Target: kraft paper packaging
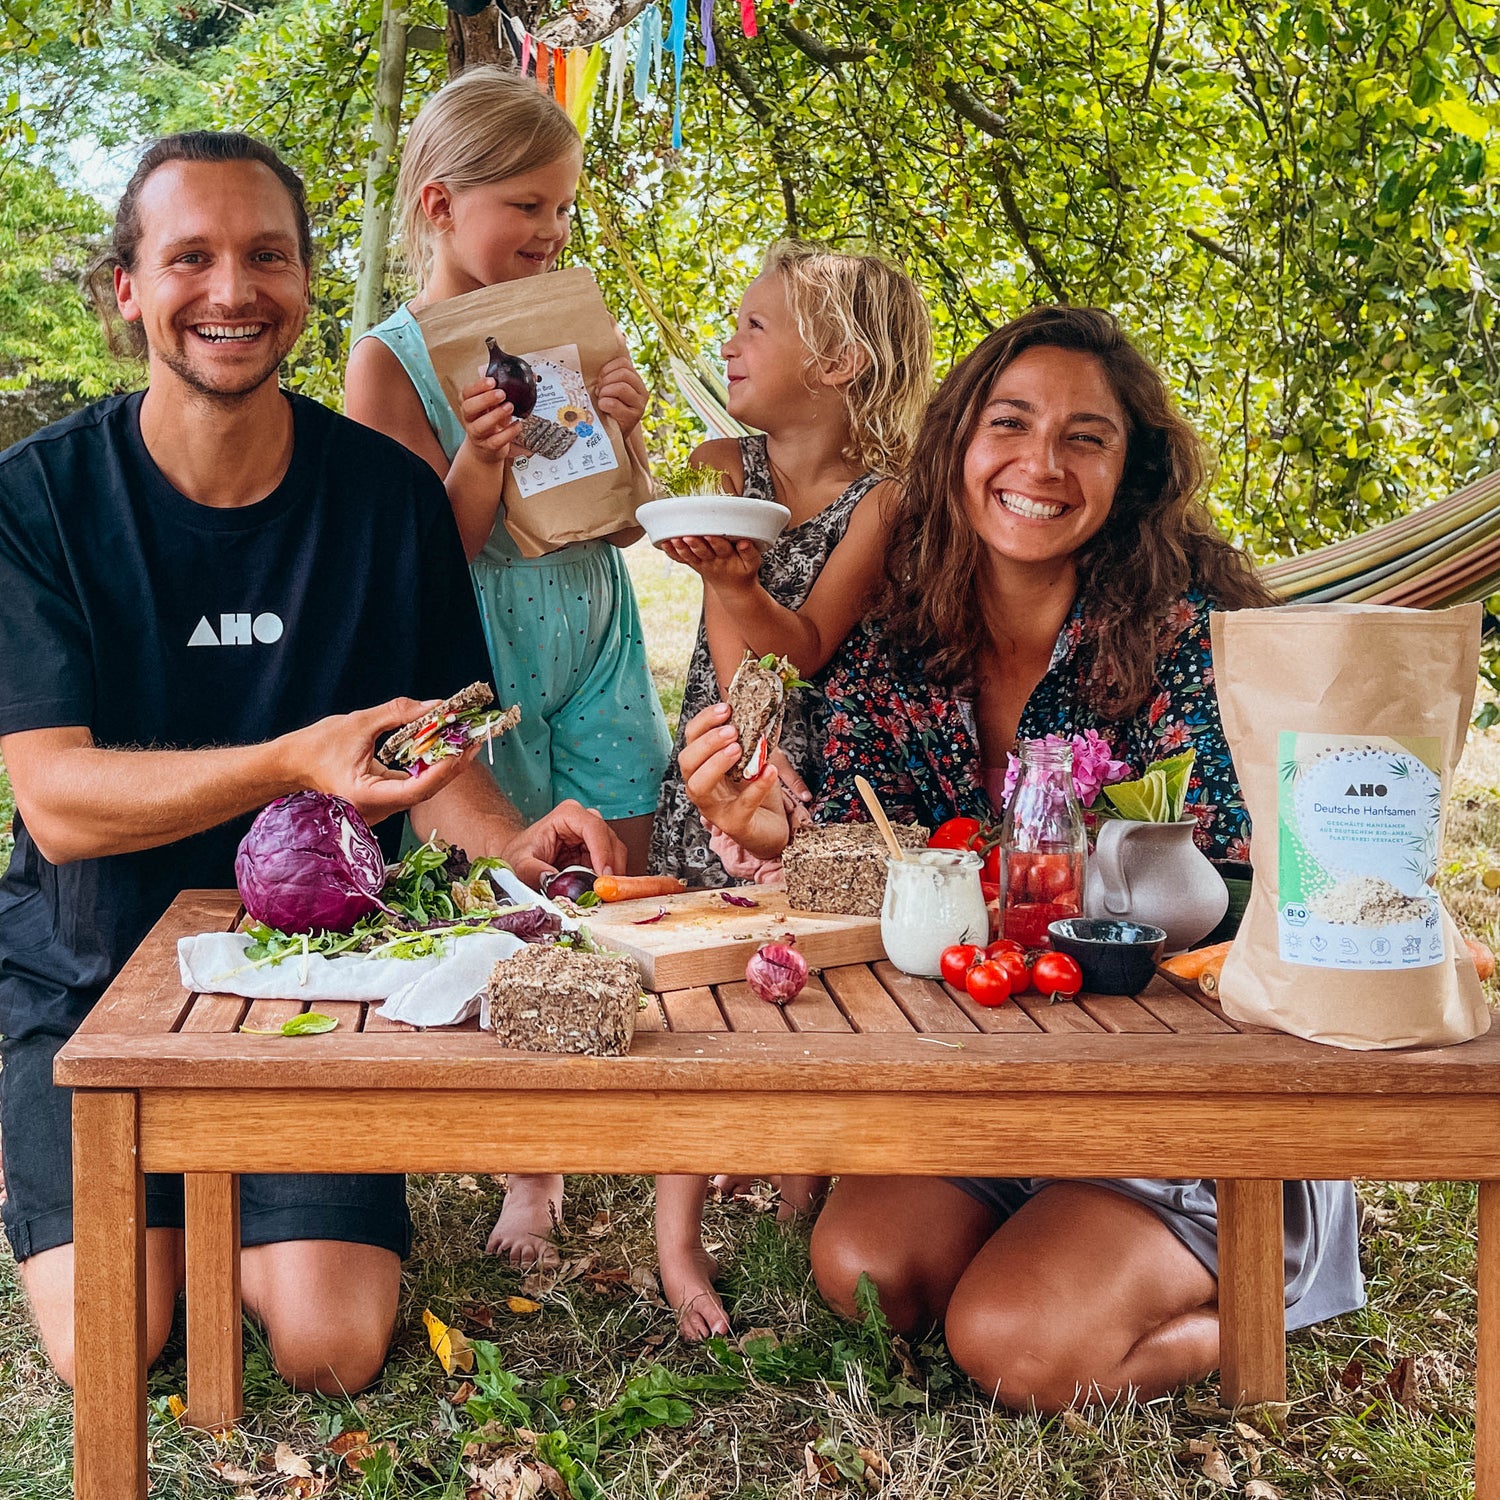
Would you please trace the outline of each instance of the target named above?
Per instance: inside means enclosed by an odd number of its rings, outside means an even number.
[[[592,395],[602,366],[626,351],[590,269],[577,266],[488,287],[426,307],[415,314],[440,383],[455,413],[461,415],[461,390],[483,375],[487,362],[486,337],[532,365],[538,377],[537,415],[572,433],[572,444],[555,459],[535,454],[507,465],[503,494],[504,523],[522,554],[534,558],[572,543],[600,538],[635,526],[635,507],[652,497],[650,477],[626,445],[616,421],[597,412]]]
[[[1215,685],[1227,739],[1251,819],[1254,880],[1245,917],[1223,968],[1218,996],[1227,1015],[1344,1048],[1375,1049],[1455,1044],[1486,1032],[1491,1020],[1477,976],[1459,932],[1434,888],[1452,775],[1462,752],[1477,683],[1481,607],[1476,603],[1437,612],[1352,603],[1216,612],[1211,617]]]

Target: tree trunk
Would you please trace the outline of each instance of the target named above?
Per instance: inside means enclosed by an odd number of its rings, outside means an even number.
[[[379,190],[390,165],[399,132],[402,96],[406,71],[407,38],[406,15],[403,0],[383,0],[378,49],[379,56],[371,131],[372,145],[365,172],[359,265],[352,311],[352,340],[356,340],[379,320],[383,298],[385,271],[390,234],[392,196]]]
[[[470,67],[508,60],[508,49],[502,50],[499,31],[499,11],[490,4],[476,16],[468,17],[450,9],[447,14],[447,73],[451,80]]]

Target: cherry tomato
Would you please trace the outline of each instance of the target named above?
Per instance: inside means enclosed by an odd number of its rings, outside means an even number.
[[[1029,874],[1029,890],[1032,897],[1038,900],[1064,903],[1074,896],[1074,877],[1067,855],[1036,855],[1033,859]]]
[[[985,951],[985,958],[993,960],[999,958],[1002,954],[1011,953],[1024,956],[1025,950],[1022,944],[1013,939],[1001,937],[989,944]]]
[[[968,971],[983,957],[982,949],[970,944],[958,944],[945,948],[940,955],[940,973],[946,982],[958,989],[964,989]]]
[[[984,899],[987,904],[997,902],[1000,898],[1000,885],[998,881],[992,881],[982,876],[981,881],[981,888]]]
[[[1033,979],[1038,990],[1053,997],[1070,997],[1079,993],[1083,986],[1082,970],[1076,960],[1069,955],[1049,951],[1039,956],[1033,968]]]
[[[1015,952],[1003,952],[988,962],[996,963],[1003,967],[1011,977],[1011,994],[1016,995],[1024,993],[1031,983],[1031,972],[1027,965],[1023,954]]]
[[[955,849],[969,849],[983,829],[979,819],[959,816],[948,819],[934,829],[927,842],[928,848]]]
[[[967,977],[967,992],[979,1005],[992,1008],[1005,1004],[1012,992],[1012,978],[1005,966],[997,962],[985,960],[979,963],[969,970]]]
[[[983,854],[983,863],[981,871],[982,882],[991,882],[998,888],[1001,882],[1001,852],[998,841]]]

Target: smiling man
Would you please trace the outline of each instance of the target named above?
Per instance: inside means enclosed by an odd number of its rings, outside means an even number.
[[[0,455],[0,744],[16,792],[15,856],[0,886],[0,1129],[6,1191],[4,1222],[48,1354],[65,1379],[73,1378],[71,1102],[51,1081],[53,1057],[179,889],[233,884],[233,853],[255,809],[305,787],[346,797],[375,823],[389,858],[397,852],[403,812],[422,801],[421,825],[475,853],[503,854],[526,878],[579,857],[598,869],[623,869],[623,850],[597,815],[571,802],[528,828],[469,752],[414,778],[373,761],[376,738],[490,670],[466,565],[442,483],[400,445],[279,387],[278,370],[307,321],[311,238],[301,180],[265,146],[243,135],[198,133],[165,138],[147,151],[123,195],[98,295],[150,372],[145,391],[106,399]],[[300,1387],[355,1390],[372,1381],[384,1361],[410,1229],[400,1176],[242,1177],[243,1291],[283,1373]],[[182,1273],[182,1180],[147,1178],[148,1335],[154,1352],[164,1343]]]

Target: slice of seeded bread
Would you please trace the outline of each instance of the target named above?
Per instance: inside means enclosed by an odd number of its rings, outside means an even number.
[[[574,1053],[592,1056],[622,1056],[630,1048],[641,992],[641,975],[634,960],[622,954],[597,954],[544,944],[529,944],[523,951],[494,965],[483,999],[484,1021],[502,1046],[536,1052]]]
[[[844,915],[879,916],[885,891],[888,851],[877,829],[869,824],[837,824],[808,827],[799,831],[781,858],[788,902],[795,909]],[[924,847],[929,830],[921,825],[895,825],[893,830],[902,848]]]

